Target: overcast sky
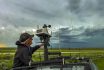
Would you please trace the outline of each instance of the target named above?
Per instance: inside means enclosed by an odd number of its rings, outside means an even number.
[[[6,44],[9,47],[15,47],[15,41],[18,40],[20,33],[24,31],[31,31],[36,29],[38,24],[40,27],[44,24],[51,24],[52,26],[53,34],[51,39],[51,43],[53,47],[58,47],[59,42],[58,37],[59,36],[58,33],[60,34],[60,41],[61,47],[104,47],[104,8],[104,0],[0,0],[0,43]],[[35,37],[36,39],[32,42],[34,42],[38,39]]]

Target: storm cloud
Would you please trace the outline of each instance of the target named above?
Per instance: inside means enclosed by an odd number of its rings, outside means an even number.
[[[31,1],[25,0],[0,0],[0,42],[5,44],[9,47],[15,46],[15,41],[18,40],[19,36],[22,33],[20,32],[28,31],[30,32],[37,29],[37,25],[41,26],[44,24],[51,24],[52,26],[53,36],[51,40],[53,46],[58,45],[59,41],[58,40],[58,32],[60,35],[60,42],[62,46],[69,47],[104,47],[103,45],[104,37],[103,39],[104,33],[104,13],[103,15],[104,9],[104,0],[29,0]],[[35,37],[34,37],[34,42],[39,38]]]

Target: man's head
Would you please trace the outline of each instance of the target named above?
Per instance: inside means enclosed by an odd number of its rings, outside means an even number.
[[[31,35],[27,33],[22,33],[20,36],[19,40],[20,42],[29,46],[32,44],[32,39],[34,36],[35,35]]]

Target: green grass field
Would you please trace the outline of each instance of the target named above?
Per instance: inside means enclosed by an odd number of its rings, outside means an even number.
[[[61,52],[63,56],[67,56],[82,57],[87,57],[91,58],[94,63],[95,63],[99,70],[104,70],[104,49],[96,49],[98,48],[92,49],[94,48],[90,49],[89,48],[85,49],[60,49],[62,50],[54,49],[49,49],[50,52],[54,52],[61,51]],[[13,60],[14,54],[16,50],[15,48],[1,48],[0,51],[0,69],[2,70],[8,68],[6,69],[11,69],[12,67]],[[40,61],[40,56],[42,61],[43,59],[43,49],[40,49],[36,51],[33,55],[33,60],[36,61]]]

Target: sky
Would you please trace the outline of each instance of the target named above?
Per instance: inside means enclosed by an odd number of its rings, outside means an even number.
[[[44,24],[51,25],[52,25],[52,28],[50,30],[52,31],[52,35],[50,43],[51,43],[52,47],[57,48],[57,47],[68,48],[80,48],[93,47],[97,48],[104,47],[104,13],[104,0],[0,0],[0,44],[5,45],[8,47],[16,47],[15,43],[19,38],[20,34],[25,31],[29,32],[31,33],[37,29],[37,25],[41,26],[39,27],[41,28]],[[34,45],[39,41],[37,36],[35,36],[33,41],[33,45]],[[35,35],[35,32],[34,33]]]

